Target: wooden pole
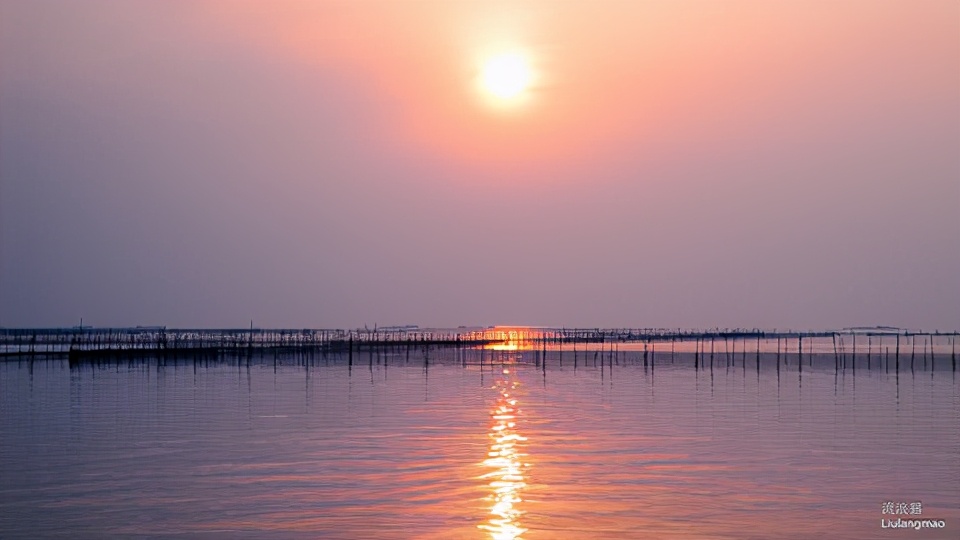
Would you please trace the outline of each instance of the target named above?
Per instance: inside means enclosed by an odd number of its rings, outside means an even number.
[[[896,348],[895,357],[896,371],[899,372],[899,365],[900,343],[900,335],[901,334],[897,333],[896,338]]]
[[[695,371],[699,369],[699,356],[700,344],[700,340],[699,336],[696,340],[695,345]]]
[[[833,345],[835,357],[835,371],[838,371],[840,362],[839,359],[839,354],[837,348],[836,333],[834,333],[832,337],[833,341]]]
[[[956,371],[956,335],[951,338],[952,354],[951,352],[952,366],[953,371]]]

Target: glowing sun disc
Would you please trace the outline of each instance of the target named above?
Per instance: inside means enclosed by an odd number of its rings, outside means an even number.
[[[482,76],[483,85],[487,92],[498,98],[507,99],[519,96],[530,84],[532,77],[531,70],[526,60],[520,54],[502,54],[489,59],[484,66]]]

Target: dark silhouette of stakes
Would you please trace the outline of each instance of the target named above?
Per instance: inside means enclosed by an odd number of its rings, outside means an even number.
[[[677,343],[693,345],[694,369],[706,368],[706,344],[710,343],[709,366],[713,367],[717,340],[723,340],[726,359],[735,361],[737,341],[743,344],[741,359],[745,367],[747,340],[756,341],[756,364],[759,371],[763,346],[776,340],[776,362],[778,366],[790,340],[796,338],[799,361],[826,352],[815,345],[826,340],[833,345],[835,370],[846,368],[844,339],[849,338],[853,347],[851,359],[855,363],[858,337],[868,339],[867,359],[869,369],[876,337],[880,358],[884,361],[883,337],[895,337],[894,366],[898,372],[901,336],[911,342],[911,371],[915,366],[917,338],[923,341],[922,357],[925,369],[928,347],[932,369],[937,355],[944,359],[947,353],[945,340],[939,336],[949,336],[951,367],[956,372],[956,341],[960,332],[926,332],[883,327],[857,328],[829,331],[770,331],[755,329],[652,329],[483,328],[431,329],[400,327],[349,330],[335,329],[256,329],[252,322],[247,329],[169,329],[165,327],[97,328],[82,325],[71,328],[0,328],[0,357],[68,357],[71,362],[97,361],[104,358],[173,357],[265,353],[276,355],[295,354],[311,359],[315,354],[345,353],[352,369],[354,353],[378,354],[384,353],[406,349],[407,360],[411,349],[447,347],[464,350],[514,345],[535,354],[537,364],[546,370],[549,350],[556,351],[556,362],[561,369],[564,344],[573,344],[574,369],[579,367],[579,352],[587,361],[589,349],[594,348],[594,366],[605,352],[609,368],[629,361],[627,352],[621,350],[621,344],[635,344],[633,350],[642,351],[643,366],[654,365],[658,344],[670,343],[671,364],[677,356]],[[890,351],[888,347],[884,368],[888,370]]]

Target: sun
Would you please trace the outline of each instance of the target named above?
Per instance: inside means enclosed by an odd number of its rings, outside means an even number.
[[[520,97],[529,87],[533,78],[530,66],[526,58],[518,53],[505,53],[491,57],[485,62],[482,72],[482,85],[485,91],[492,96],[501,100],[510,100]]]

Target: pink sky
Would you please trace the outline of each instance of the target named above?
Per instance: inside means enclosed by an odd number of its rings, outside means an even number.
[[[122,324],[307,326],[509,324],[588,326],[834,326],[882,324],[945,329],[960,327],[960,27],[960,4],[952,1],[724,2],[8,2],[0,11],[0,325]],[[497,106],[477,88],[484,60],[501,51],[523,51],[536,75],[520,106]]]

